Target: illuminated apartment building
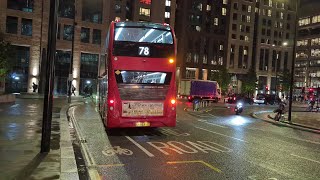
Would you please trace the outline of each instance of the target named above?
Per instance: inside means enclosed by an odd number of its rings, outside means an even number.
[[[140,21],[146,21],[162,23],[168,23],[173,26],[175,21],[175,0],[136,0],[138,1],[126,0],[58,0],[60,5],[58,11],[58,24],[55,69],[55,86],[54,90],[55,94],[66,94],[70,63],[73,62],[73,71],[72,69],[73,83],[76,88],[76,94],[83,94],[84,87],[88,85],[95,87],[97,79],[98,65],[104,51],[104,44],[109,24],[113,20],[117,19],[123,21],[127,20]],[[14,45],[17,51],[15,65],[8,78],[6,87],[8,92],[32,92],[32,82],[38,84],[44,77],[45,57],[47,46],[48,33],[49,1],[35,0],[27,0],[23,1],[15,0],[0,0],[0,32],[4,33],[6,39]],[[71,61],[71,55],[73,30],[74,28],[74,42],[73,61]]]

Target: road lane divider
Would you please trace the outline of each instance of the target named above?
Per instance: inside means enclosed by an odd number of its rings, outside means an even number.
[[[247,142],[247,141],[237,138],[223,134],[216,132],[206,129],[200,127],[196,127],[194,128],[200,129],[204,131],[205,131],[215,134],[226,137],[240,141],[248,143]]]
[[[304,157],[296,155],[297,154],[289,154],[292,156],[302,159],[306,160],[320,164],[320,161],[318,161]]]
[[[219,173],[223,172],[219,169],[208,163],[201,160],[196,160],[194,161],[168,161],[167,164],[187,164],[194,163],[198,163],[202,164],[206,166],[212,170]]]
[[[227,127],[222,125],[214,124],[216,123],[207,122],[207,120],[202,119],[198,119],[197,121],[205,123],[211,125],[223,128],[229,128]]]
[[[128,136],[124,136],[130,141],[141,150],[148,156],[150,157],[154,157],[154,155],[142,146],[138,143]]]

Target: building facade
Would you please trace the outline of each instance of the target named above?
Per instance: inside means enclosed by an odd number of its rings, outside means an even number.
[[[104,44],[109,25],[112,20],[146,21],[162,23],[168,23],[174,27],[175,11],[175,0],[165,0],[159,1],[153,0],[141,0],[137,1],[125,0],[59,0],[56,53],[55,66],[55,86],[54,90],[56,94],[66,94],[68,77],[72,72],[73,84],[76,88],[76,95],[83,93],[85,87],[90,86],[95,87],[98,74],[98,67],[100,59],[104,56]],[[23,1],[13,0],[0,0],[0,32],[4,33],[6,40],[10,42],[16,49],[15,65],[8,78],[6,87],[9,92],[33,92],[32,83],[39,84],[44,79],[48,33],[49,5],[50,0],[27,0]],[[72,45],[74,39],[73,59],[71,61]],[[73,67],[70,73],[70,66],[71,62]]]
[[[297,42],[297,46],[295,66],[295,83],[296,87],[300,88],[315,88],[320,87],[320,11],[319,13],[320,6],[320,2],[315,3],[306,5],[302,4],[301,11],[299,11],[298,33]]]
[[[230,5],[229,34],[227,62],[227,66],[230,72],[237,76],[241,81],[241,76],[247,73],[250,68],[254,68],[257,74],[258,82],[257,89],[257,93],[263,93],[272,94],[280,90],[278,77],[283,71],[291,69],[293,46],[294,31],[296,14],[294,10],[294,2],[287,0],[282,1],[272,0],[231,0]],[[239,83],[236,83],[237,89],[236,91],[240,91]]]
[[[211,72],[215,71],[219,65],[224,66],[226,62],[226,52],[225,50],[227,46],[227,17],[229,16],[228,5],[228,0],[223,0],[219,1],[213,0],[195,0],[191,1],[181,0],[177,0],[177,5],[175,29],[178,43],[177,68],[177,80],[184,79],[196,79],[209,80]]]

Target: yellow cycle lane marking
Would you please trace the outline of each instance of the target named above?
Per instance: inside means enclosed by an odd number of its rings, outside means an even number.
[[[196,163],[200,163],[217,172],[219,173],[223,172],[221,170],[208,163],[201,160],[194,160],[192,161],[170,161],[166,163],[169,164],[181,164]]]

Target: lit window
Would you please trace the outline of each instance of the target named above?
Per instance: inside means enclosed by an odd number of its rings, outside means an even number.
[[[219,57],[218,59],[218,63],[219,65],[223,65],[223,57]]]
[[[268,10],[268,16],[271,17],[272,15],[272,11],[270,10]]]
[[[251,6],[249,4],[248,8],[248,12],[251,12],[252,10]]]
[[[226,11],[227,13],[226,9],[227,8],[222,8],[222,15],[226,15]]]
[[[269,3],[268,3],[271,8],[272,6],[272,0],[269,0]]]
[[[170,18],[170,12],[165,12],[165,18]]]
[[[208,4],[206,10],[209,11],[211,11],[211,6],[209,5]]]
[[[194,68],[188,68],[187,66],[186,71],[186,78],[189,79],[195,79],[196,77],[196,70],[198,69]]]
[[[223,45],[220,45],[219,48],[219,50],[223,50]]]
[[[251,21],[251,17],[250,16],[246,16],[246,22],[250,23]]]
[[[171,6],[171,1],[170,0],[166,0],[165,6],[166,5],[167,6]]]
[[[320,49],[311,49],[311,56],[316,57],[320,57]]]
[[[145,4],[151,5],[149,4],[151,4],[151,0],[140,0],[140,3]]]
[[[312,23],[316,23],[320,22],[320,15],[312,17]]]
[[[311,39],[311,45],[320,45],[320,38],[313,38],[315,39]],[[307,44],[306,43],[306,45],[307,45]]]
[[[146,8],[140,8],[140,13],[138,14],[146,16],[150,16],[150,9]]]
[[[200,26],[196,26],[196,31],[200,32],[201,31],[201,27]]]
[[[223,4],[228,4],[228,0],[223,0]]]
[[[218,25],[218,20],[219,22],[218,18],[214,18],[214,25]]]
[[[284,15],[283,12],[280,12],[280,18],[283,19],[284,19]]]
[[[299,26],[302,26],[310,24],[310,19],[308,16],[307,18],[299,19]]]
[[[244,48],[243,54],[246,55],[248,54],[248,51],[245,49]]]
[[[245,36],[245,41],[249,41],[249,37],[247,36]]]

